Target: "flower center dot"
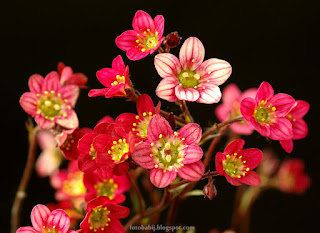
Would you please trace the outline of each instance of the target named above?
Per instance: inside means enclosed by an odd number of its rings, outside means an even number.
[[[267,120],[269,116],[268,112],[265,108],[262,108],[255,110],[254,116],[257,121],[259,122],[263,122]]]
[[[200,75],[195,73],[196,72],[184,70],[179,73],[178,78],[179,82],[181,83],[184,88],[191,88],[196,87],[199,83]]]

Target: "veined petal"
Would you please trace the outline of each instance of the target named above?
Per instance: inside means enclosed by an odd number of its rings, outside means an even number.
[[[46,226],[46,224],[47,220],[50,213],[50,210],[44,205],[38,204],[32,209],[31,216],[31,221],[34,228],[35,229],[40,232],[41,232],[43,228],[41,227]]]
[[[248,185],[257,186],[261,183],[261,179],[259,175],[255,172],[254,171],[251,171],[247,172],[245,176],[241,178],[241,182]]]
[[[28,84],[30,91],[37,94],[37,93],[41,93],[42,90],[41,90],[44,80],[43,76],[42,76],[38,74],[35,74],[31,76],[28,81]]]
[[[262,135],[266,137],[269,137],[270,135],[270,126],[268,126],[265,124],[261,124],[256,121],[254,117],[251,117],[248,121],[250,122],[254,129]]]
[[[131,155],[133,160],[141,166],[147,169],[151,169],[154,168],[155,164],[154,159],[152,156],[149,156],[153,153],[149,142],[144,142],[142,143],[137,145],[134,150],[132,155]]]
[[[60,87],[60,82],[59,77],[57,72],[53,71],[52,71],[45,77],[41,90],[43,91],[41,92],[49,91],[47,92],[54,91],[58,91]]]
[[[43,129],[49,129],[53,127],[54,127],[55,123],[55,122],[48,119],[46,119],[41,115],[35,115],[34,118],[37,124]]]
[[[227,62],[223,60],[214,58],[212,58],[203,62],[197,69],[197,73],[201,75],[201,80],[205,80],[206,81],[208,80],[218,86],[222,84],[228,79],[231,74],[232,70],[231,65]]]
[[[74,85],[67,85],[63,87],[62,87],[59,92],[60,92],[63,99],[67,99],[70,104],[74,107],[79,96],[80,92],[80,88],[78,86]]]
[[[164,30],[164,26],[165,22],[164,17],[161,15],[157,15],[154,19],[155,31],[159,32],[158,33],[158,37],[161,38],[163,34]]]
[[[240,179],[230,177],[230,176],[226,174],[225,177],[229,183],[235,186],[240,186],[241,184],[238,180]]]
[[[197,90],[198,90],[200,95],[196,102],[200,103],[209,104],[217,103],[220,101],[221,97],[221,92],[219,87],[214,85],[215,84],[206,83],[208,84],[202,84],[198,86]]]
[[[141,10],[138,10],[135,15],[133,19],[132,25],[133,29],[137,32],[143,33],[143,32],[148,30],[148,29],[152,32],[154,32],[155,26],[153,20],[149,14]]]
[[[110,88],[109,87],[105,94],[106,99],[107,98],[118,97],[122,97],[126,96],[125,88],[125,84],[119,84],[114,86]]]
[[[37,231],[32,227],[29,226],[25,227],[21,227],[17,229],[16,233],[35,233],[39,232]]]
[[[54,228],[60,232],[62,233],[66,233],[68,230],[70,226],[70,219],[69,217],[64,210],[60,209],[55,209],[57,210],[53,210],[49,216],[48,215],[47,226],[50,228]]]
[[[310,104],[308,102],[301,100],[297,100],[296,103],[295,107],[290,111],[291,117],[297,119],[297,118],[301,118],[306,115],[310,108]]]
[[[92,159],[93,157],[87,154],[80,154],[80,156],[78,158],[78,166],[81,171],[89,173],[94,171],[97,168],[96,161]]]
[[[133,30],[128,30],[124,32],[121,35],[116,38],[115,42],[119,49],[126,51],[130,50],[130,49],[135,47],[137,45],[136,40],[138,39],[137,34],[138,33]]]
[[[124,233],[124,228],[119,220],[115,218],[111,217],[110,216],[110,221],[108,223],[108,228],[107,228],[109,232],[116,233]]]
[[[242,150],[245,143],[245,141],[241,139],[236,139],[238,140],[235,140],[228,144],[224,151],[224,154],[228,155],[232,155],[232,154],[236,153],[240,154]]]
[[[270,98],[274,96],[274,91],[271,85],[267,82],[262,82],[259,88],[258,89],[257,93],[255,98],[256,102],[260,102],[262,100],[266,101],[270,99]]]
[[[163,188],[167,186],[173,182],[176,178],[177,174],[173,169],[172,171],[166,170],[166,172],[165,173],[163,169],[159,169],[153,168],[150,172],[150,180],[152,184],[159,188]]]
[[[176,77],[166,77],[159,83],[156,89],[156,93],[158,97],[168,101],[171,102],[173,102],[177,100],[178,99],[176,96],[175,92],[175,88],[179,83]]]
[[[89,91],[88,96],[90,97],[105,96],[105,95],[109,88],[105,88],[101,89],[93,89]]]
[[[243,117],[248,121],[250,121],[251,118],[253,118],[254,113],[256,106],[257,105],[255,100],[249,97],[247,97],[241,101],[240,107],[240,111]]]
[[[99,70],[98,70],[96,74],[97,78],[104,86],[108,87],[112,87],[112,85],[111,85],[115,80],[116,82],[116,77],[117,73],[116,70],[109,68],[104,68]]]
[[[79,121],[77,115],[75,111],[71,110],[72,111],[68,111],[67,116],[68,117],[61,117],[56,120],[56,123],[63,127],[64,128],[69,129],[73,129],[78,127],[79,125]]]
[[[249,148],[242,151],[241,154],[243,156],[242,160],[244,161],[245,159],[246,163],[245,165],[251,169],[253,169],[257,167],[260,163],[263,155],[261,150],[254,148]]]
[[[198,90],[194,88],[188,88],[184,89],[181,85],[177,85],[175,88],[175,94],[179,100],[184,100],[188,101],[193,102],[197,101],[199,99],[200,95]]]
[[[79,151],[80,152],[86,154],[88,154],[90,151],[91,145],[93,141],[94,137],[95,139],[95,134],[91,133],[88,133],[86,134],[80,139],[78,143],[78,147],[77,147]]]
[[[283,117],[278,117],[272,124],[270,127],[270,133],[269,138],[270,138],[274,140],[284,140],[291,139],[293,135],[292,125],[290,121],[287,118]]]
[[[138,120],[136,118],[137,115],[132,113],[121,113],[116,119],[116,123],[120,124],[124,129],[127,132],[132,131],[133,125],[133,123],[137,124],[138,122]]]
[[[201,159],[203,155],[203,151],[199,146],[195,145],[189,145],[188,147],[184,149],[185,155],[183,161],[184,164],[188,164],[192,163],[197,162]]]
[[[194,123],[190,123],[185,125],[178,131],[178,135],[180,139],[183,139],[185,145],[198,144],[201,138],[202,134],[202,130],[200,126],[198,124]]]
[[[204,174],[205,169],[203,164],[202,161],[200,161],[193,163],[184,165],[184,166],[178,169],[178,174],[181,178],[192,181],[196,181],[201,179]]]
[[[155,112],[155,110],[153,102],[149,95],[145,94],[141,94],[138,98],[136,104],[137,111],[139,116],[143,119],[144,117],[143,113],[147,113],[151,112],[153,115]]]
[[[157,114],[153,116],[149,123],[147,134],[148,135],[148,139],[152,142],[157,142],[159,139],[159,137],[165,137],[173,135],[173,130],[172,130],[170,125],[167,120],[163,117]]]
[[[156,55],[154,61],[155,67],[158,73],[162,78],[169,77],[177,77],[177,76],[181,71],[181,66],[180,62],[177,57],[172,54],[168,53],[162,53]]]
[[[24,110],[24,111],[30,115],[36,115],[37,109],[38,108],[36,104],[34,103],[37,103],[38,98],[35,93],[31,92],[26,92],[21,96],[20,101],[19,100],[21,106]]]
[[[127,52],[127,56],[129,59],[134,61],[139,60],[147,56],[150,52],[150,50],[145,50],[147,51],[142,52],[143,47],[134,47],[130,49]]]
[[[112,65],[112,69],[114,69],[118,75],[122,75],[126,74],[126,68],[123,60],[121,56],[122,55],[119,55],[113,60]]]
[[[205,50],[203,45],[201,41],[198,38],[194,37],[189,37],[183,44],[180,50],[179,57],[179,59],[183,68],[183,70],[188,70],[192,71],[198,68],[201,63],[203,62],[205,54]]]
[[[123,206],[112,204],[108,204],[108,206],[107,207],[110,212],[110,214],[111,216],[116,218],[118,219],[122,219],[128,217],[128,216],[130,212],[129,208]]]
[[[292,122],[292,125],[293,135],[292,139],[297,140],[302,139],[306,137],[308,133],[308,127],[306,123],[303,119],[296,119],[296,121]]]
[[[279,140],[280,144],[284,150],[288,153],[291,153],[293,149],[293,140],[291,139],[287,139],[289,140]]]
[[[267,104],[272,106],[276,108],[275,113],[277,116],[278,117],[282,117],[286,115],[292,108],[294,106],[295,102],[294,98],[287,94],[280,93],[275,95],[272,98],[271,97],[267,103]]]
[[[223,168],[223,162],[225,159],[226,158],[224,154],[220,152],[219,151],[216,155],[215,160],[215,164],[216,170],[218,173],[218,174],[222,176],[222,174],[223,176],[225,172]]]

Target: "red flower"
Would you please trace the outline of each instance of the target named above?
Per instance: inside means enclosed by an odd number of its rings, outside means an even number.
[[[96,75],[97,75],[98,80],[104,85],[108,88],[98,89],[91,89],[88,95],[90,96],[88,97],[105,96],[105,98],[118,97],[123,97],[127,96],[126,89],[132,89],[132,84],[129,78],[129,67],[124,64],[122,57],[119,55],[113,60],[112,64],[112,68],[104,68],[98,71]]]
[[[270,84],[266,82],[262,82],[256,94],[255,99],[248,97],[242,100],[240,108],[241,113],[246,120],[262,135],[270,138],[274,140],[284,140],[291,139],[293,135],[292,130],[292,125],[290,121],[286,118],[286,114],[288,113],[295,103],[295,100],[289,95],[281,93],[274,95],[274,91]]]
[[[262,182],[258,174],[251,170],[258,166],[262,158],[262,153],[259,149],[251,148],[243,150],[243,148],[245,141],[241,139],[237,139],[230,143],[225,149],[223,153],[218,152],[216,156],[216,169],[219,174],[226,177],[227,181],[231,184],[237,186],[242,183],[250,185],[258,185]]]
[[[138,97],[136,104],[138,115],[131,113],[125,113],[121,114],[116,118],[116,122],[122,126],[125,130],[126,132],[130,132],[131,131],[136,137],[138,142],[145,139],[147,136],[147,132],[149,123],[154,114],[159,114],[160,110],[160,101],[156,108],[154,106],[151,98],[147,94],[143,94]]]
[[[70,129],[77,128],[79,123],[75,111],[73,110],[79,94],[79,90],[78,86],[73,85],[61,86],[57,72],[51,72],[44,78],[40,75],[36,74],[31,76],[29,80],[29,87],[30,91],[23,94],[20,99],[20,104],[25,111],[32,116],[34,116],[35,120],[40,127],[46,129],[52,128],[58,125],[63,128]]]
[[[80,225],[81,229],[86,233],[93,233],[97,232],[102,233],[125,233],[124,229],[119,220],[125,218],[129,215],[130,211],[127,207],[125,207],[110,203],[109,198],[105,196],[101,196],[94,199],[89,202],[87,206],[87,213],[84,219]]]
[[[116,45],[122,50],[126,51],[129,59],[134,60],[138,60],[143,58],[150,54],[154,53],[158,48],[161,44],[164,39],[163,35],[164,27],[164,19],[162,15],[157,15],[153,20],[149,14],[141,10],[138,10],[135,15],[132,24],[133,30],[128,30],[124,32],[116,38]]]
[[[304,172],[304,163],[302,160],[298,159],[291,159],[282,163],[282,164],[278,172],[278,182],[280,190],[284,192],[296,194],[302,194],[306,192],[310,186],[311,182],[310,177],[306,174]]]
[[[58,65],[57,70],[60,77],[60,81],[61,85],[65,86],[66,85],[75,85],[79,87],[80,88],[86,88],[85,84],[87,83],[88,79],[83,73],[74,73],[71,67],[69,66],[64,66],[66,65],[62,62],[59,62]]]
[[[83,180],[84,184],[87,189],[87,193],[85,197],[86,201],[89,201],[99,196],[106,196],[110,199],[110,203],[118,204],[122,203],[125,199],[125,196],[122,194],[125,192],[130,188],[131,183],[126,174],[125,174],[121,176],[112,176],[112,178],[106,179],[101,179],[101,177],[95,172],[91,172],[93,173],[88,173],[84,174],[84,178]]]

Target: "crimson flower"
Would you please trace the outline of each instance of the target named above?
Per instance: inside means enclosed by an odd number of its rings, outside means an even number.
[[[147,137],[148,141],[140,143],[136,146],[132,156],[133,160],[143,167],[150,170],[150,181],[157,187],[162,188],[167,186],[175,180],[177,175],[187,180],[194,181],[200,180],[204,173],[204,167],[201,159],[203,155],[203,151],[198,145],[201,137],[202,131],[199,125],[192,123],[187,124],[181,128],[178,132],[174,132],[171,128],[169,123],[160,115],[156,114],[150,121],[147,133]]]
[[[134,16],[132,24],[133,30],[128,30],[124,32],[116,38],[116,45],[122,50],[127,51],[127,57],[131,60],[139,60],[145,57],[149,54],[154,53],[159,47],[164,39],[163,35],[164,27],[164,19],[162,15],[157,15],[153,20],[149,14],[139,9]]]
[[[118,204],[122,203],[125,199],[125,195],[122,194],[127,191],[130,188],[131,184],[127,174],[124,174],[120,176],[115,176],[114,174],[111,178],[107,179],[101,179],[101,177],[96,173],[98,172],[93,172],[91,173],[85,173],[83,179],[84,184],[87,189],[87,193],[85,197],[85,201],[89,201],[99,196],[106,196],[110,199],[110,203]]]
[[[274,140],[284,140],[291,139],[293,135],[291,122],[286,118],[286,114],[288,113],[295,103],[295,101],[290,95],[281,93],[274,95],[274,91],[271,85],[266,82],[262,82],[256,94],[255,99],[248,97],[242,100],[240,107],[240,111],[243,116],[253,127],[256,130],[262,135],[266,137],[270,138]]]
[[[60,209],[53,210],[52,213],[49,209],[49,208],[44,205],[38,204],[32,209],[31,216],[32,227],[29,226],[25,227],[21,227],[17,229],[16,233],[53,233],[51,232],[58,233],[73,233],[76,231],[68,231],[70,224],[70,219],[64,210]]]
[[[109,198],[105,196],[101,196],[94,199],[89,202],[86,209],[87,213],[84,219],[80,225],[81,229],[86,233],[93,233],[97,232],[102,233],[125,233],[124,229],[119,220],[125,218],[129,215],[130,211],[127,207],[125,207],[110,203]]]
[[[255,186],[260,184],[261,180],[258,174],[251,170],[258,166],[262,158],[262,152],[258,149],[254,148],[244,149],[243,148],[245,141],[241,139],[238,139],[228,144],[223,153],[218,152],[215,159],[216,169],[220,176],[224,176],[230,184],[237,186],[242,183]]]
[[[215,110],[216,115],[218,119],[222,122],[226,121],[226,120],[234,118],[238,116],[241,116],[240,109],[240,104],[243,99],[247,97],[251,97],[254,98],[256,94],[257,90],[256,88],[251,88],[247,90],[242,93],[238,87],[237,85],[232,83],[225,87],[222,93],[222,104],[218,105]],[[245,135],[250,135],[253,131],[254,130],[250,123],[249,123],[245,121],[244,122],[236,123],[233,124],[229,127],[233,130],[232,131],[238,134]]]
[[[77,128],[79,123],[75,111],[73,110],[79,94],[79,87],[74,85],[61,86],[57,72],[51,72],[44,78],[38,74],[32,75],[29,80],[29,87],[30,91],[23,94],[20,99],[20,104],[25,111],[32,116],[34,116],[35,120],[40,127],[44,129],[49,129],[54,127],[57,125],[63,128],[70,129]]]
[[[152,100],[149,95],[145,94],[141,94],[138,98],[136,104],[138,115],[131,113],[123,113],[119,115],[116,119],[116,123],[120,124],[125,130],[126,132],[130,132],[130,130],[137,139],[137,143],[138,142],[147,138],[147,132],[149,123],[154,114],[159,114],[160,110],[160,103],[158,104],[156,108],[155,108],[153,103]]]
[[[281,145],[286,152],[291,153],[293,149],[293,140],[297,140],[302,139],[306,137],[308,133],[308,127],[305,121],[302,119],[307,113],[309,111],[310,105],[308,102],[301,100],[297,100],[294,106],[285,117],[291,122],[292,126],[293,135],[291,139],[285,140],[281,140],[279,141]]]
[[[156,94],[161,98],[171,102],[178,100],[183,100],[208,104],[217,103],[221,97],[221,93],[218,86],[224,83],[229,77],[231,73],[231,67],[229,63],[223,60],[212,58],[203,62],[205,54],[205,50],[203,45],[199,39],[195,37],[189,37],[183,44],[180,50],[179,59],[175,56],[169,53],[163,53],[155,55],[155,67],[158,73],[163,79],[159,84],[156,90]]]

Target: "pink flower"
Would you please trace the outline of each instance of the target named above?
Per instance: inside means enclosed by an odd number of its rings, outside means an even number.
[[[289,95],[281,93],[274,95],[274,91],[270,84],[266,82],[262,82],[256,94],[255,99],[248,97],[242,100],[240,108],[241,113],[246,120],[251,123],[254,129],[258,131],[262,135],[270,138],[274,140],[284,140],[291,139],[293,135],[292,130],[292,125],[290,121],[286,118],[286,115],[290,110],[296,101]]]
[[[310,177],[306,174],[304,172],[304,163],[302,160],[298,159],[292,159],[284,162],[282,164],[278,172],[278,182],[280,190],[284,192],[296,194],[302,194],[306,192],[310,186],[311,182]]]
[[[241,116],[240,109],[240,104],[243,99],[247,97],[249,97],[254,98],[256,94],[257,90],[256,88],[251,88],[242,93],[236,84],[230,84],[224,88],[222,95],[222,104],[218,105],[216,108],[215,112],[218,119],[222,122],[226,121],[226,120],[234,118],[238,116]],[[243,135],[250,135],[253,131],[254,130],[250,124],[249,122],[243,121],[245,122],[235,123],[230,126],[230,127],[235,133]]]
[[[112,64],[112,68],[104,68],[98,71],[97,72],[97,77],[100,82],[107,88],[99,89],[93,89],[89,91],[89,97],[104,96],[106,97],[104,98],[119,97],[123,97],[127,96],[126,89],[130,89],[132,88],[132,84],[129,78],[129,67],[124,64],[122,57],[119,55],[113,60]]]
[[[119,220],[125,218],[129,215],[130,211],[127,207],[125,207],[110,203],[110,200],[105,196],[101,196],[94,199],[89,202],[87,206],[87,213],[84,219],[80,225],[81,229],[86,233],[93,233],[97,232],[102,233],[125,233],[124,229]]]
[[[124,113],[119,115],[116,119],[116,123],[120,124],[125,130],[126,132],[130,132],[130,130],[137,139],[137,143],[138,142],[147,138],[147,132],[149,123],[154,114],[159,114],[160,110],[160,101],[156,108],[155,109],[153,102],[149,95],[145,94],[143,94],[138,97],[136,104],[138,115],[131,113]]]
[[[216,156],[216,169],[219,175],[225,176],[228,182],[233,185],[237,186],[242,183],[256,186],[260,184],[261,180],[258,174],[251,170],[258,166],[262,158],[262,153],[259,149],[251,148],[243,150],[243,148],[245,141],[241,139],[238,139],[228,144],[223,153],[218,152]]]
[[[151,54],[155,52],[161,44],[164,39],[163,35],[164,27],[164,19],[162,15],[157,15],[153,20],[149,14],[139,9],[134,16],[132,24],[133,30],[128,30],[124,32],[116,38],[116,45],[122,50],[127,51],[127,57],[132,60],[139,60],[145,57],[149,54]]]
[[[112,176],[112,178],[106,179],[101,179],[101,177],[95,172],[91,172],[93,173],[88,173],[84,174],[84,176],[83,180],[84,184],[87,189],[87,193],[85,197],[85,201],[89,201],[99,196],[106,196],[110,199],[110,203],[118,204],[122,203],[125,199],[125,195],[122,194],[127,191],[130,188],[131,184],[127,174],[125,174],[121,176]]]
[[[57,72],[51,72],[44,78],[40,75],[36,74],[31,76],[29,80],[29,87],[30,91],[23,94],[20,99],[20,104],[25,111],[32,116],[34,116],[36,122],[41,128],[48,129],[55,127],[57,125],[63,128],[70,129],[78,127],[78,119],[74,109],[75,104],[79,95],[79,88],[74,85],[61,86]]]
[[[204,173],[204,167],[201,161],[203,155],[203,151],[198,145],[201,137],[202,131],[199,125],[192,123],[183,126],[178,132],[174,132],[167,121],[160,115],[156,114],[150,121],[147,133],[147,141],[137,145],[132,155],[133,160],[146,169],[151,169],[150,174],[150,181],[157,187],[162,188],[167,186],[173,182],[177,175],[187,180],[194,181],[200,180]]]
[[[297,140],[302,139],[306,137],[308,133],[308,127],[305,121],[302,119],[307,113],[309,111],[310,105],[308,102],[301,100],[297,100],[294,106],[289,112],[286,116],[292,124],[292,128],[293,134],[292,139],[285,140],[281,140],[279,141],[281,145],[286,152],[291,153],[293,149],[293,140]]]
[[[72,231],[68,231],[70,224],[70,219],[64,210],[60,209],[53,210],[52,213],[49,209],[49,208],[44,205],[38,204],[32,209],[31,216],[32,227],[29,226],[25,227],[21,227],[17,229],[16,233],[44,233],[48,232],[63,233],[71,232]]]
[[[228,62],[214,58],[209,59],[203,62],[205,53],[205,50],[203,45],[199,39],[194,37],[189,37],[183,44],[180,50],[179,59],[175,56],[169,53],[162,53],[155,56],[155,67],[158,73],[163,79],[159,84],[156,90],[157,95],[161,98],[171,102],[178,100],[184,100],[192,102],[196,102],[210,104],[219,102],[222,95],[218,86],[222,84],[227,80],[231,73],[231,67]]]
[[[66,65],[62,62],[59,62],[57,67],[58,73],[60,77],[60,82],[62,86],[69,85],[75,85],[80,87],[78,88],[86,88],[85,84],[87,83],[88,79],[83,73],[74,73],[71,67],[69,66],[64,66]]]

